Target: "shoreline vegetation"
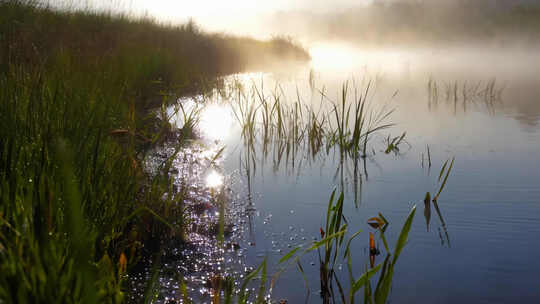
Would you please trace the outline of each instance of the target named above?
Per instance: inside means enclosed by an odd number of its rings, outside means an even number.
[[[8,1],[0,2],[0,303],[120,303],[126,300],[125,275],[142,255],[159,249],[160,238],[175,237],[182,240],[183,222],[183,206],[181,201],[171,202],[167,197],[170,185],[169,169],[151,176],[141,168],[148,147],[157,145],[172,137],[184,141],[189,132],[175,132],[166,119],[161,120],[151,111],[175,101],[177,97],[199,93],[213,88],[220,76],[253,70],[279,63],[310,60],[309,53],[289,38],[277,37],[269,41],[261,41],[250,38],[205,33],[192,22],[178,26],[161,25],[150,19],[136,19],[121,15],[83,11],[57,11],[33,1]]]

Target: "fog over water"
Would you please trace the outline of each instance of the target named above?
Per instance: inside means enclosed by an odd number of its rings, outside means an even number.
[[[330,2],[321,0],[311,1],[304,0],[288,1],[281,0],[264,2],[243,0],[221,1],[184,1],[162,0],[151,1],[135,0],[117,0],[113,1],[91,0],[76,2],[69,0],[47,0],[52,4],[58,6],[93,8],[127,13],[138,16],[145,15],[151,16],[163,22],[180,23],[192,18],[206,30],[267,38],[273,35],[289,35],[305,43],[323,40],[340,40],[355,41],[361,44],[391,42],[422,42],[428,40],[455,42],[468,38],[466,42],[476,42],[487,39],[492,40],[498,36],[519,36],[534,27],[540,1],[534,0],[434,0],[429,1],[407,0],[339,0]],[[498,38],[500,44],[506,43],[502,37]],[[529,40],[530,36],[525,35],[524,40]]]

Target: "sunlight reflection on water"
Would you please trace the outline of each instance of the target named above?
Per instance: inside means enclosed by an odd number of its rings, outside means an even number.
[[[379,49],[375,50],[365,49],[360,49],[345,45],[339,44],[326,43],[313,46],[310,50],[311,58],[312,56],[311,66],[317,70],[344,71],[350,73],[357,69],[374,72],[397,74],[401,74],[408,71],[413,53],[406,50],[388,49]]]
[[[201,99],[185,100],[184,105],[200,106],[201,112],[198,129],[205,145],[193,156],[208,166],[199,172],[200,186],[206,187],[196,205],[204,216],[216,218],[219,214],[210,194],[223,185],[231,190],[229,198],[238,205],[231,209],[235,214],[231,221],[233,237],[229,238],[230,254],[219,267],[257,265],[268,255],[269,265],[275,264],[290,249],[317,236],[326,207],[329,193],[336,184],[343,184],[348,202],[346,212],[355,226],[350,230],[365,229],[367,217],[381,212],[393,223],[401,223],[413,202],[421,202],[423,193],[430,189],[443,162],[456,154],[456,165],[440,203],[442,223],[431,217],[431,228],[418,214],[411,231],[411,241],[399,263],[401,279],[397,279],[393,295],[400,299],[418,285],[426,286],[426,290],[435,290],[438,284],[447,284],[462,276],[455,266],[458,262],[468,269],[468,283],[472,286],[494,268],[500,259],[506,259],[507,266],[494,277],[510,286],[512,282],[517,282],[532,290],[532,284],[522,277],[533,277],[539,266],[528,257],[540,251],[540,246],[530,246],[528,240],[537,236],[540,225],[539,218],[530,215],[538,211],[538,172],[528,168],[540,158],[538,151],[539,144],[537,72],[524,73],[519,65],[508,71],[506,66],[492,65],[498,57],[492,53],[488,64],[482,65],[478,57],[491,54],[443,54],[426,50],[356,50],[326,46],[312,50],[311,71],[291,72],[289,78],[277,74],[247,73],[228,77],[227,84],[244,87],[247,94],[242,98],[235,94],[228,95],[228,104],[217,96],[215,102],[209,103]],[[360,94],[371,83],[369,98],[376,105],[388,102],[398,110],[390,117],[396,127],[375,137],[370,144],[373,148],[359,186],[354,184],[354,177],[332,157],[336,154],[322,152],[318,159],[300,154],[296,157],[287,157],[287,150],[280,150],[279,140],[268,156],[262,146],[250,151],[242,145],[241,129],[231,111],[230,106],[240,107],[239,100],[250,99],[272,101],[276,95],[286,106],[299,100],[306,103],[334,105],[330,100],[339,101],[342,84],[351,77],[367,82],[357,82]],[[384,139],[406,131],[411,146],[397,154],[385,153]],[[488,107],[483,93],[497,75],[496,89],[505,88],[503,98]],[[293,303],[303,301],[304,294],[291,287],[277,289],[275,296],[286,298]],[[351,245],[358,262],[354,271],[360,274],[367,242],[358,241]],[[214,235],[196,234],[204,243],[199,252],[214,252],[216,245]],[[283,285],[301,287],[302,279],[293,272],[279,278]],[[319,278],[319,267],[305,268],[305,274],[314,284]],[[418,256],[434,262],[422,268],[423,281],[417,277]],[[512,247],[529,246],[527,251],[509,251],[498,245],[511,239]],[[192,280],[192,286],[199,287],[209,275],[200,271]],[[423,160],[428,146],[433,158],[433,167],[425,168]],[[509,292],[483,291],[500,300],[516,290]],[[427,292],[421,297],[427,302],[435,302],[439,294]],[[352,204],[357,186],[360,208]],[[305,261],[315,267],[316,258],[307,256]],[[464,260],[455,252],[463,252],[472,258]],[[214,265],[204,264],[215,273],[221,273]],[[390,228],[389,237],[396,238],[395,228]],[[208,287],[199,290],[208,298]],[[323,100],[318,95],[322,90],[328,97]],[[222,145],[226,145],[226,155],[220,154]],[[218,167],[213,165],[212,158],[219,158]],[[355,95],[352,80],[350,98]],[[232,272],[242,277],[246,271]],[[204,139],[221,142],[209,144]],[[231,182],[231,176],[235,176],[237,184]],[[200,222],[197,228],[203,227],[207,222]],[[217,251],[216,255],[220,259],[224,256]],[[314,88],[309,86],[312,76]]]
[[[212,188],[217,188],[223,185],[223,176],[214,170],[207,175],[206,179],[206,183],[207,187]]]
[[[199,124],[199,128],[206,138],[213,140],[223,140],[229,136],[231,132],[233,125],[233,119],[230,112],[230,107],[225,105],[215,104],[210,104],[203,109],[201,115],[201,120]]]
[[[182,105],[187,117],[192,113],[197,113],[196,115],[199,119],[196,129],[199,131],[202,138],[213,141],[225,141],[233,132],[234,122],[230,107],[226,105],[217,103],[211,103],[207,104],[197,101],[193,98],[186,98],[179,100]],[[168,110],[168,114],[171,118],[170,119],[177,127],[181,128],[185,125],[183,114],[180,110],[178,110],[172,105]]]

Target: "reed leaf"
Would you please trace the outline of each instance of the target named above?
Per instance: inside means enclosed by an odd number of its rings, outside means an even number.
[[[449,167],[447,171],[444,179],[437,194],[433,199],[435,201],[437,201],[441,193],[445,186],[454,163],[455,157],[453,157]],[[441,171],[442,173],[442,170]]]

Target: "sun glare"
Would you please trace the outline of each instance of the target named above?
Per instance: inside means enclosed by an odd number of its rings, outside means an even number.
[[[205,107],[202,112],[199,127],[205,138],[212,140],[216,140],[223,141],[230,135],[233,125],[233,117],[231,116],[230,109],[223,105],[215,104],[210,104]]]
[[[217,188],[223,185],[223,176],[219,174],[219,173],[215,171],[211,171],[206,178],[206,183],[207,187],[212,188]]]
[[[341,71],[359,70],[380,73],[400,74],[409,71],[411,59],[414,58],[414,53],[406,50],[390,49],[375,49],[377,50],[363,49],[345,44],[321,43],[310,48],[311,62],[313,68],[317,70],[334,72]]]

